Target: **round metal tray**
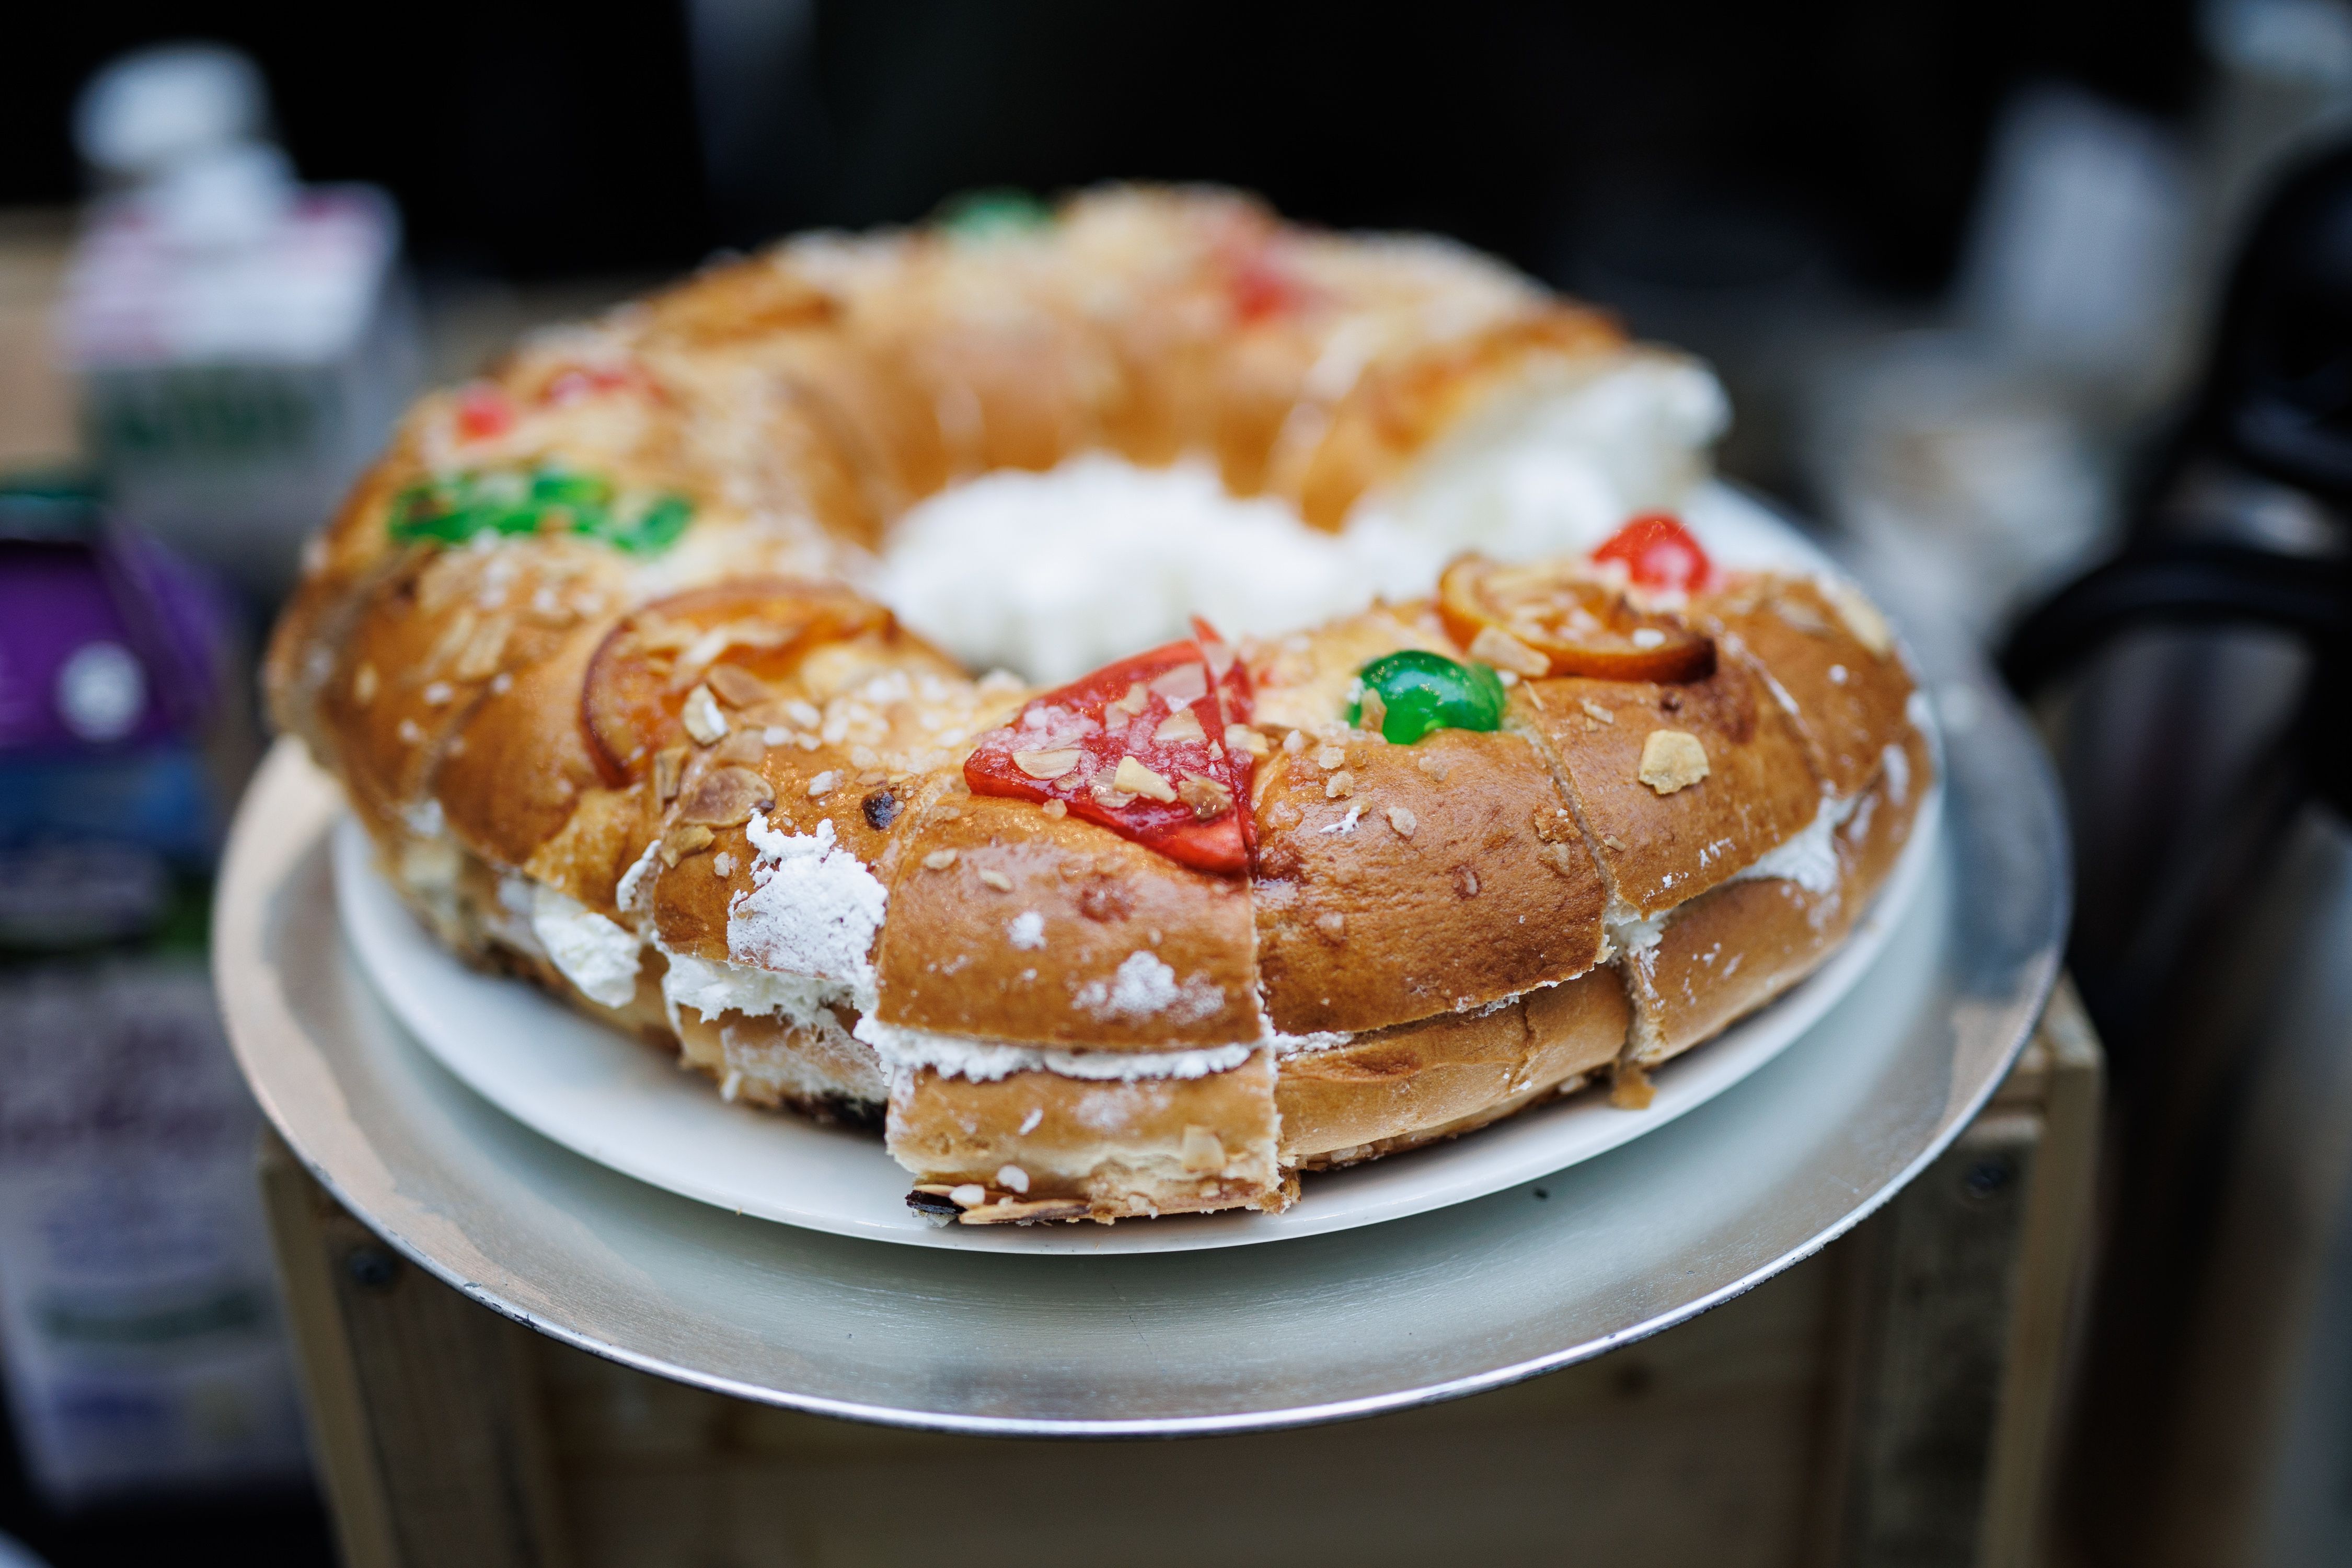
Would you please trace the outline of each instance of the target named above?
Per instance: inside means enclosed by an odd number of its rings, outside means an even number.
[[[1811,1254],[1867,1215],[1945,1147],[1989,1097],[2024,1041],[2054,978],[2066,913],[2066,852],[2054,789],[2041,752],[2018,714],[1956,642],[1916,647],[1948,740],[1943,836],[1927,885],[1864,981],[1779,1059],[1705,1107],[1601,1158],[1481,1200],[1358,1230],[1218,1251],[1088,1258],[927,1250],[817,1233],[724,1212],[617,1174],[533,1133],[471,1094],[404,1033],[360,972],[338,926],[328,847],[338,795],[289,742],[274,752],[241,808],[217,901],[215,963],[232,1040],[261,1105],[298,1155],[342,1204],[415,1262],[489,1307],[590,1352],[734,1395],[836,1415],[944,1430],[1041,1436],[1157,1436],[1265,1429],[1374,1413],[1487,1389],[1595,1355],[1696,1315]]]

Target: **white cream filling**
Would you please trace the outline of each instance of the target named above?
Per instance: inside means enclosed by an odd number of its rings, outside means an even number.
[[[1342,1047],[1351,1043],[1356,1037],[1351,1033],[1334,1031],[1311,1032],[1304,1035],[1287,1035],[1273,1029],[1269,1024],[1265,1042],[1278,1058],[1314,1054]]]
[[[736,892],[729,905],[728,942],[730,957],[739,964],[833,982],[846,988],[860,1011],[870,1012],[877,1002],[877,977],[868,955],[883,919],[887,891],[868,868],[837,843],[831,821],[821,821],[813,834],[791,834],[772,826],[764,814],[753,814],[746,828],[756,853],[752,888]]]
[[[1825,796],[1813,819],[1803,829],[1753,863],[1732,875],[1730,881],[1774,879],[1786,879],[1818,896],[1834,896],[1843,884],[1834,840],[1836,831],[1854,810],[1856,796],[1841,800]]]
[[[637,935],[551,888],[536,882],[530,886],[530,929],[550,961],[581,993],[607,1007],[623,1007],[634,998],[643,944]]]
[[[1190,614],[1202,614],[1229,636],[1274,636],[1360,608],[1375,597],[1424,595],[1445,563],[1469,549],[1516,560],[1591,548],[1638,511],[1682,506],[1706,471],[1706,449],[1727,425],[1728,405],[1712,374],[1695,362],[1651,349],[1544,362],[1432,446],[1398,482],[1361,499],[1337,536],[1307,526],[1283,500],[1231,496],[1208,463],[1195,458],[1151,470],[1100,452],[1079,453],[1046,473],[1001,469],[950,488],[911,507],[896,524],[872,586],[911,626],[977,668],[1010,668],[1045,683],[1066,681],[1139,647],[1186,636]]]
[[[656,838],[649,842],[640,856],[623,875],[615,887],[615,906],[624,913],[635,913],[639,897],[646,882],[657,870],[660,840]]]
[[[1615,953],[1638,954],[1654,947],[1662,938],[1664,930],[1674,911],[1671,908],[1643,919],[1627,907],[1615,905],[1604,918],[1604,931]]]
[[[703,960],[689,954],[666,952],[668,966],[663,979],[664,1000],[674,1016],[679,1007],[689,1007],[709,1021],[730,1011],[749,1017],[777,1016],[803,1028],[819,1028],[836,1022],[830,1005],[849,1001],[848,991],[840,984],[810,976]]]
[[[895,1083],[925,1067],[945,1077],[991,1083],[1022,1071],[1045,1070],[1067,1078],[1097,1081],[1195,1079],[1241,1067],[1264,1042],[1243,1042],[1223,1046],[1158,1052],[1080,1051],[991,1042],[879,1023],[870,1016],[860,1018],[852,1034],[876,1049]]]

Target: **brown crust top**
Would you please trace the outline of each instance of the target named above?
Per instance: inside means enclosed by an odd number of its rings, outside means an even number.
[[[1363,736],[1276,754],[1258,800],[1257,930],[1266,1008],[1276,1028],[1292,1034],[1368,1029],[1490,1003],[1583,973],[1601,958],[1606,891],[1591,856],[1535,752],[1520,735],[1444,730],[1406,747]]]
[[[1757,677],[1742,665],[1726,661],[1704,680],[1672,686],[1571,679],[1528,681],[1513,695],[1512,721],[1540,738],[1559,767],[1562,783],[1617,898],[1643,918],[1673,908],[1751,864],[1812,822],[1822,795],[1790,721]],[[1706,753],[1706,776],[1667,793],[1643,781],[1644,757],[1653,732],[1694,736]]]
[[[1163,1150],[1121,1163],[1102,1152],[1058,1194],[992,1195],[992,1216],[1017,1220],[1049,1200],[1096,1215],[1287,1199],[1271,1162],[1279,1075],[1291,1157],[1329,1163],[1448,1134],[1595,1069],[1630,1033],[1636,1056],[1677,1048],[1772,994],[1826,953],[1891,866],[1933,765],[1906,711],[1912,682],[1874,614],[1838,585],[1748,574],[1699,598],[1684,616],[1725,652],[1706,679],[1672,686],[1547,679],[1517,685],[1502,732],[1442,731],[1403,746],[1349,728],[1349,681],[1370,658],[1407,647],[1465,658],[1425,603],[1382,606],[1244,651],[1258,689],[1255,878],[1226,880],[1186,870],[1104,829],[963,790],[961,758],[1024,693],[973,680],[841,584],[841,572],[911,502],[963,476],[1105,448],[1145,463],[1207,453],[1235,492],[1278,496],[1324,527],[1530,364],[1620,350],[1617,328],[1463,254],[1367,246],[1280,226],[1257,205],[1219,194],[1120,190],[1078,197],[1045,237],[981,245],[938,234],[811,238],[719,268],[603,322],[536,339],[475,387],[424,398],[319,545],[267,662],[274,710],[338,774],[404,888],[448,939],[565,986],[505,879],[538,881],[678,955],[741,964],[733,916],[764,875],[751,829],[826,841],[887,894],[865,977],[877,1025],[975,1041],[1116,1053],[1237,1047],[1279,1034],[1352,1033],[1346,1046],[1157,1089],[1054,1078],[1072,1104],[1213,1100],[1239,1141],[1212,1181]],[[647,555],[589,528],[573,504],[436,540],[415,528],[418,486],[554,487],[587,473],[622,520],[675,504],[692,523]],[[1811,824],[1825,798],[1852,799],[1835,911],[1785,882],[1725,882]],[[759,1051],[754,1099],[824,1098],[788,1061],[795,1027],[696,1018],[690,1060],[719,1072]],[[1011,1091],[921,1072],[894,1089],[894,1143],[951,1173],[948,1121]],[[1344,393],[1318,392],[1316,373],[1344,330],[1380,346]],[[1610,919],[1669,916],[1658,944],[1610,964]],[[652,1029],[662,964],[648,957],[625,1018]],[[843,1016],[799,1033],[859,1063]],[[1756,948],[1741,980],[1707,968],[1712,943]]]
[[[1183,868],[1096,825],[1048,816],[1029,802],[953,794],[928,810],[905,849],[877,954],[881,1023],[984,1040],[1107,1050],[1161,1050],[1256,1040],[1260,1037],[1248,884]]]

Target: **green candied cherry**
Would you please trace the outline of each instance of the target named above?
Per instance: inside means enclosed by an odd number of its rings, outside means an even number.
[[[573,531],[598,539],[631,555],[656,555],[667,550],[683,532],[692,514],[692,504],[681,496],[662,495],[628,517],[600,510],[593,525],[585,520],[575,521]]]
[[[504,469],[445,476],[408,488],[396,499],[388,526],[395,540],[460,543],[486,531],[514,536],[557,530],[597,540],[629,554],[656,555],[676,542],[693,515],[692,502],[671,493],[623,503],[607,478],[550,466],[527,474]]]
[[[1383,710],[1380,731],[1390,743],[1412,744],[1439,728],[1489,731],[1499,729],[1506,707],[1506,691],[1496,671],[1486,665],[1465,665],[1428,650],[1408,649],[1378,658],[1363,666],[1357,679],[1361,695],[1349,706],[1348,720],[1361,726],[1367,700],[1376,695]]]

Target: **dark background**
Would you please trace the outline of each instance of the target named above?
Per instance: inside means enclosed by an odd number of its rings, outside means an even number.
[[[428,1],[394,7],[112,4],[50,8],[0,57],[0,204],[64,203],[80,188],[66,126],[72,93],[92,68],[125,47],[173,37],[216,37],[249,51],[269,77],[284,141],[306,178],[380,181],[399,195],[422,266],[526,279],[685,267],[712,249],[803,226],[907,220],[974,184],[1013,184],[1046,191],[1111,176],[1220,180],[1259,189],[1292,215],[1335,224],[1425,227],[1451,233],[1557,279],[1594,248],[1643,249],[1657,227],[1723,231],[1729,267],[1801,247],[1867,288],[1927,291],[1949,271],[1996,107],[2020,83],[2062,75],[2137,108],[2179,113],[2198,85],[2191,5],[2178,0],[1937,0],[1401,7],[1152,3],[703,0],[702,15],[751,17],[768,51],[725,50],[715,65],[760,82],[729,123],[697,119],[692,29],[682,5],[588,0],[567,5]]]

